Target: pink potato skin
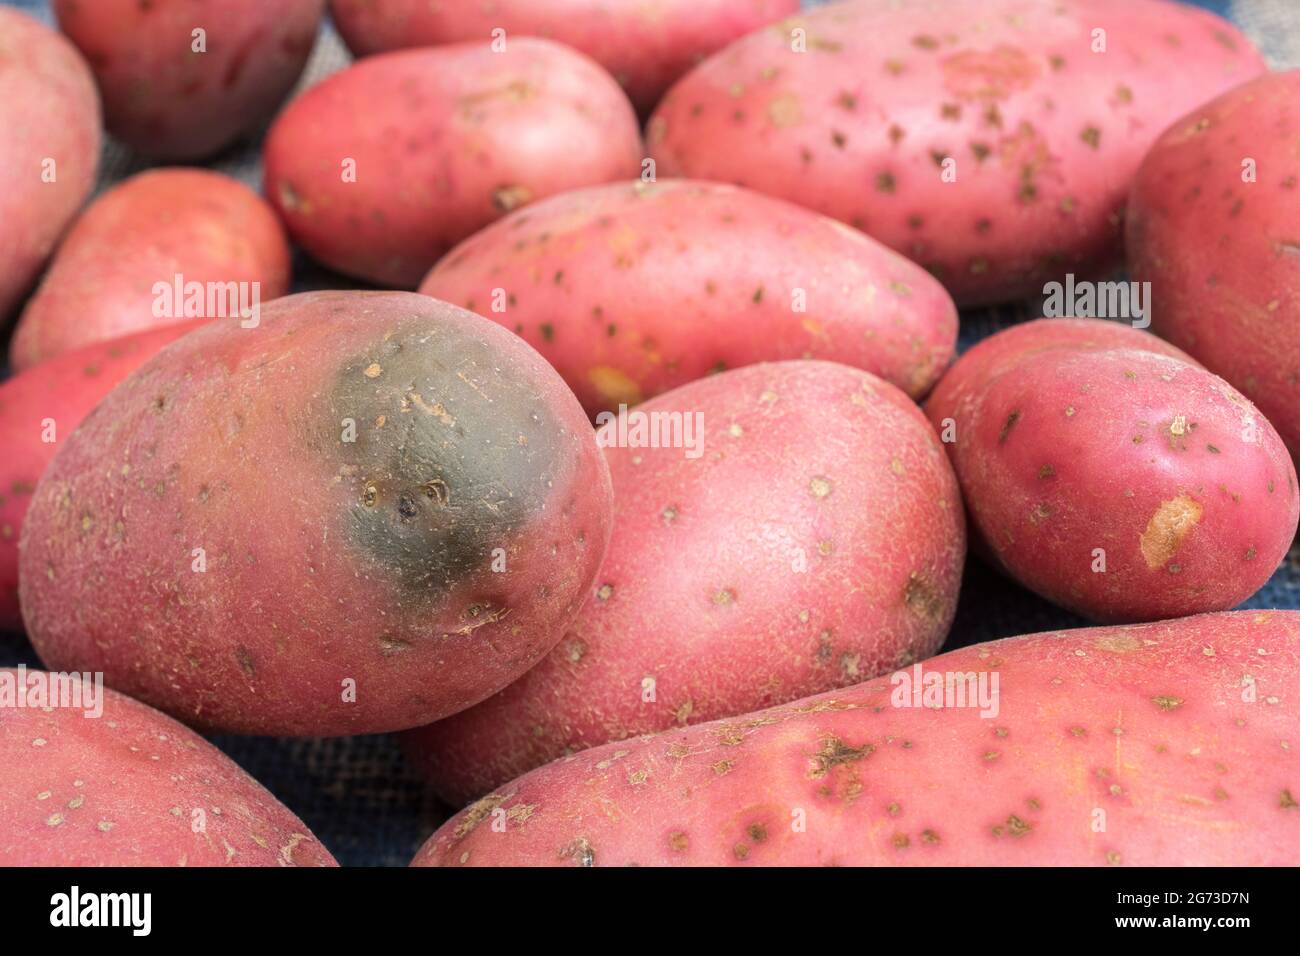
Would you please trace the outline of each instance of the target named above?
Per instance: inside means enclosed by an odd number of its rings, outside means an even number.
[[[985,340],[956,362],[925,407],[953,462],[973,526],[986,549],[1011,576],[1044,597],[1097,621],[1149,620],[1231,608],[1261,588],[1286,553],[1296,530],[1298,511],[1295,470],[1279,436],[1244,396],[1152,335],[1106,321],[1045,319],[1012,328]]]
[[[0,867],[50,866],[336,866],[334,859],[290,810],[209,742],[167,716],[124,695],[105,689],[101,717],[86,716],[86,708],[52,707],[47,712],[37,708],[7,706],[0,709]],[[30,680],[41,672],[0,669],[0,681]]]
[[[290,252],[287,239],[273,211],[257,194],[230,177],[200,169],[170,168],[146,171],[128,179],[99,197],[74,224],[59,248],[46,275],[23,312],[10,345],[10,363],[21,371],[72,349],[187,319],[178,305],[162,318],[156,314],[156,282],[172,287],[178,274],[188,283],[258,283],[261,302],[285,294],[290,281]]]
[[[432,4],[425,0],[331,0],[330,15],[352,52],[359,57],[400,48],[487,39],[496,28],[507,30],[507,44],[514,35],[540,36],[566,44],[592,57],[617,79],[639,111],[649,111],[669,85],[698,62],[740,36],[799,10],[799,0],[653,0],[631,4],[592,0],[460,0],[451,4]]]
[[[286,297],[264,306],[257,329],[241,329],[238,318],[213,320],[164,349],[101,402],[57,453],[32,498],[20,545],[20,599],[27,632],[50,668],[104,671],[106,683],[199,727],[275,735],[335,735],[403,729],[424,724],[469,706],[518,678],[558,642],[590,587],[607,543],[612,505],[607,468],[582,409],[552,369],[521,340],[495,324],[436,300],[409,293],[323,292]]]
[[[63,440],[112,388],[164,346],[198,325],[201,321],[170,326],[98,343],[59,356],[0,383],[0,446],[6,450],[0,465],[0,630],[13,630],[22,627],[18,596],[19,537],[27,507],[39,479]],[[46,420],[53,421],[53,442],[44,441]]]
[[[1147,148],[1170,122],[1193,106],[1264,71],[1266,64],[1235,27],[1207,12],[1163,0],[909,0],[885,4],[872,0],[823,6],[737,41],[696,68],[669,91],[651,119],[646,135],[660,175],[722,180],[788,199],[854,225],[934,272],[962,306],[1026,297],[1066,273],[1103,272],[1121,262],[1122,213],[1130,182]],[[1093,53],[1094,29],[1106,30],[1106,53]],[[795,52],[791,30],[804,29],[807,52]],[[955,180],[942,169],[945,158],[955,160]]]
[[[313,46],[324,7],[324,0],[194,0],[155,2],[136,0],[51,0],[60,27],[90,62],[103,99],[106,126],[113,135],[152,160],[184,162],[208,158],[269,119],[301,74]],[[205,30],[205,52],[194,52],[194,30]]]
[[[557,368],[591,415],[642,400],[715,371],[770,360],[814,358],[840,362],[868,370],[918,398],[929,390],[955,354],[957,311],[942,286],[919,267],[841,223],[784,202],[722,184],[667,180],[595,186],[543,200],[494,224],[456,247],[427,275],[419,291],[480,312],[520,334]],[[505,312],[493,311],[498,288],[506,293]]]
[[[958,487],[938,441],[919,411],[900,391],[868,374],[833,363],[800,361],[757,365],[701,380],[651,400],[638,411],[703,413],[706,437],[701,458],[687,459],[680,449],[605,447],[615,491],[614,530],[605,563],[583,610],[555,650],[522,678],[476,707],[407,735],[407,745],[439,793],[457,806],[553,758],[604,742],[737,714],[845,685],[929,656],[939,648],[953,620],[965,552],[965,527]],[[645,678],[653,678],[653,700],[645,700]]]
[[[313,86],[289,105],[273,124],[264,147],[266,194],[283,218],[292,236],[318,260],[348,275],[394,287],[414,289],[437,259],[453,245],[523,203],[576,187],[638,176],[643,151],[635,113],[614,80],[583,54],[545,40],[520,38],[510,41],[505,52],[495,54],[486,41],[396,52],[367,58]],[[355,168],[355,181],[343,180]]]
[[[99,100],[89,68],[72,45],[61,36],[30,17],[11,8],[0,6],[0,320],[6,319],[32,285],[65,228],[89,194],[95,180],[101,141]],[[51,181],[47,175],[47,161],[53,161]]]
[[[1127,225],[1127,247],[1132,278],[1152,282],[1152,330],[1183,348],[1250,397],[1275,427],[1295,457],[1300,457],[1300,166],[1296,145],[1300,140],[1300,72],[1269,74],[1235,89],[1177,121],[1149,152],[1134,182]],[[1255,160],[1256,181],[1243,182],[1245,159]]]
[[[742,717],[616,743],[566,757],[499,788],[445,823],[416,855],[413,865],[929,865],[996,866],[1293,865],[1300,863],[1300,775],[1295,744],[1300,727],[1293,702],[1300,693],[1300,613],[1228,612],[1154,624],[1093,628],[1015,637],[956,650],[920,665],[930,674],[998,674],[998,714],[984,719],[974,707],[893,706],[905,688],[887,677]]]

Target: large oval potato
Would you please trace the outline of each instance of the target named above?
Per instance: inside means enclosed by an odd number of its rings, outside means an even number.
[[[331,17],[354,55],[361,56],[408,47],[487,39],[497,30],[505,30],[507,44],[514,35],[540,36],[566,44],[591,56],[617,79],[639,110],[649,111],[669,85],[699,61],[738,37],[799,9],[799,0],[656,0],[652,3],[610,3],[606,0],[460,0],[451,4],[430,3],[426,0],[330,0]]]
[[[1148,153],[1133,185],[1126,236],[1133,279],[1151,282],[1152,330],[1182,347],[1253,400],[1286,441],[1294,457],[1300,458],[1300,157],[1300,70],[1267,75],[1237,88],[1177,121]]]
[[[625,420],[629,428],[678,416],[703,428],[689,449],[621,445],[618,421],[609,422],[599,433],[614,479],[615,517],[609,552],[587,603],[562,641],[544,660],[504,691],[467,711],[412,733],[409,742],[439,793],[458,804],[562,754],[618,739],[745,712],[848,684],[934,654],[948,632],[956,605],[965,553],[965,527],[958,487],[938,440],[918,409],[899,390],[864,372],[826,362],[787,362],[752,366],[696,382],[648,401]]]
[[[564,758],[495,790],[444,824],[418,853],[415,865],[946,865],[950,866],[1293,865],[1300,863],[1300,771],[1295,744],[1300,728],[1294,703],[1300,692],[1300,612],[1214,614],[1154,624],[1086,629],[1024,636],[962,648],[884,678],[750,715],[605,746]]]
[[[537,198],[585,185],[633,177],[640,173],[641,141],[634,111],[614,80],[584,55],[543,39],[519,38],[498,54],[485,42],[396,52],[368,58],[308,89],[277,118],[265,142],[265,190],[295,238],[313,256],[343,273],[386,285],[413,289],[447,248],[509,211]]]
[[[962,305],[1025,297],[1066,272],[1092,273],[1120,264],[1122,213],[1129,185],[1144,153],[1165,126],[1194,105],[1264,71],[1264,62],[1246,39],[1225,21],[1207,12],[1163,0],[868,0],[824,6],[739,40],[701,65],[668,92],[646,131],[659,174],[728,181],[791,200],[852,224],[934,271]]]
[[[606,546],[612,504],[607,468],[582,409],[552,369],[521,340],[485,319],[424,296],[406,293],[328,292],[290,296],[265,306],[257,329],[242,328],[237,320],[214,320],[169,346],[110,393],[55,455],[32,500],[21,541],[20,598],[27,630],[38,653],[51,668],[103,671],[109,684],[196,725],[234,731],[285,735],[366,733],[417,726],[467,707],[519,677],[557,642],[590,587]]]
[[[522,335],[562,374],[591,414],[633,403],[716,371],[768,360],[820,358],[864,368],[917,397],[926,393],[954,357],[957,328],[956,308],[940,284],[917,266],[845,225],[782,201],[721,184],[670,180],[596,186],[543,200],[483,230],[451,251],[424,280],[420,291],[479,312]]]
[[[267,121],[300,76],[316,38],[325,0],[193,0],[158,2],[143,0],[51,0],[61,28],[83,52],[93,68],[104,102],[105,121],[109,131],[139,152],[155,160],[190,161],[207,158]]]
[[[958,360],[927,403],[927,414],[947,445],[973,525],[997,562],[1023,585],[1061,605],[1097,620],[1147,620],[1232,608],[1264,585],[1290,547],[1300,514],[1295,470],[1277,433],[1252,404],[1228,384],[1150,334],[1101,320],[1046,319],[1013,327],[985,340]]]
[[[0,321],[5,319],[31,287],[67,224],[71,221],[94,185],[100,150],[100,106],[90,70],[71,44],[41,23],[9,7],[0,7]]]
[[[167,344],[199,325],[201,321],[168,326],[66,352],[0,384],[0,446],[6,451],[0,465],[0,630],[14,630],[22,627],[18,595],[19,537],[28,505],[41,475],[61,444],[92,409],[118,383]]]
[[[10,361],[14,369],[23,370],[74,348],[189,319],[240,315],[240,307],[279,297],[289,289],[290,249],[276,215],[258,195],[231,177],[200,169],[174,168],[146,171],[128,179],[101,195],[70,228],[40,285],[24,309],[10,345]]]
[[[156,710],[85,679],[17,668],[0,669],[0,866],[334,866],[334,860],[298,818],[236,764],[200,736]]]

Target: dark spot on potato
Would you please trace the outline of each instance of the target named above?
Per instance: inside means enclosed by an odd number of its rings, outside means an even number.
[[[352,487],[353,502],[346,532],[353,547],[388,570],[399,587],[416,597],[435,602],[485,565],[493,548],[502,547],[543,508],[566,460],[560,444],[569,437],[537,397],[537,384],[501,359],[493,347],[463,328],[412,323],[397,327],[369,350],[340,365],[311,437],[313,451],[327,460],[330,473],[343,474],[344,487]],[[336,423],[345,418],[368,423],[384,421],[384,427],[358,428],[354,441],[341,441]]]
[[[1000,444],[1005,443],[1011,431],[1017,423],[1022,413],[1018,410],[1012,410],[1006,419],[1000,431],[998,440]]]
[[[823,739],[821,748],[812,756],[813,766],[808,775],[814,779],[822,778],[835,767],[861,760],[869,756],[875,749],[874,745],[868,743],[856,748],[847,745],[839,738],[831,736]]]

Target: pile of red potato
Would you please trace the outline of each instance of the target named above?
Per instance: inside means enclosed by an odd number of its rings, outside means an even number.
[[[25,631],[49,673],[103,674],[102,717],[32,697],[51,674],[0,669],[0,864],[333,865],[305,825],[195,731],[293,736],[397,732],[437,794],[460,809],[417,854],[416,865],[913,864],[1300,864],[1300,611],[1236,611],[1283,561],[1297,530],[1300,439],[1300,72],[1274,72],[1230,23],[1172,0],[851,0],[799,13],[797,0],[465,0],[333,0],[328,10],[358,61],[290,99],[326,11],[324,0],[53,0],[60,32],[0,6],[0,314],[14,323],[0,405],[0,624]],[[951,625],[969,546],[1023,586],[1099,625],[978,644],[937,656]],[[996,333],[956,359],[959,306],[1027,300],[1066,280],[1100,290],[1124,264],[1149,306],[1110,322],[1073,308]],[[201,163],[267,123],[264,195],[203,167],[153,167],[91,198],[104,130],[152,161]],[[291,244],[366,289],[291,294]]]

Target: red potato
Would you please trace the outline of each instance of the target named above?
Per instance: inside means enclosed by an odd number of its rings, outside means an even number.
[[[1300,457],[1300,150],[1300,74],[1299,70],[1262,76],[1189,113],[1170,128],[1148,154],[1133,184],[1127,233],[1130,272],[1135,280],[1151,282],[1152,330],[1174,342],[1245,393],[1275,426],[1295,457]]]
[[[587,57],[549,41],[520,37],[498,54],[486,42],[397,52],[368,58],[312,87],[289,105],[272,126],[265,145],[265,190],[295,238],[314,257],[343,273],[389,286],[413,289],[448,248],[511,210],[539,198],[581,186],[638,176],[642,157],[640,135],[633,109],[615,82]]]
[[[5,668],[0,674],[0,866],[335,866],[335,861],[300,819],[220,751],[192,731],[150,707],[84,679],[73,698],[71,681],[64,684],[61,698],[51,673]],[[39,690],[48,707],[33,703]]]
[[[852,224],[936,273],[961,305],[1027,297],[1066,272],[1097,273],[1118,265],[1122,258],[1122,215],[1128,187],[1144,153],[1168,123],[1195,105],[1265,71],[1264,60],[1232,25],[1208,12],[1164,0],[866,0],[820,7],[737,41],[696,68],[668,92],[646,130],[659,175],[728,181],[796,202]]]
[[[59,450],[32,498],[20,545],[20,599],[27,632],[50,668],[102,671],[108,684],[197,725],[231,732],[328,736],[416,727],[470,706],[516,679],[558,642],[594,579],[607,542],[612,504],[608,471],[582,409],[546,362],[509,331],[445,303],[409,293],[321,292],[286,297],[266,305],[257,328],[242,328],[238,320],[214,320],[168,346],[110,393]]]
[[[955,650],[895,675],[742,717],[604,746],[564,758],[497,789],[444,824],[417,854],[413,865],[1100,865],[1300,865],[1300,775],[1296,700],[1300,693],[1300,612],[1222,613],[1147,625],[1093,628],[1016,637]],[[982,684],[991,707],[970,706]]]
[[[1288,550],[1300,515],[1294,466],[1273,427],[1243,395],[1154,336],[1105,321],[1047,319],[1017,326],[986,339],[956,362],[926,405],[927,414],[946,443],[974,527],[998,563],[1016,580],[1048,599],[1096,620],[1145,620],[1232,608],[1262,587]]]
[[[851,683],[932,655],[952,625],[965,553],[965,527],[957,484],[938,441],[919,410],[900,391],[869,374],[827,362],[788,362],[752,366],[696,382],[649,401],[631,414],[702,416],[703,440],[694,459],[676,448],[616,447],[619,424],[606,424],[597,439],[605,445],[615,492],[614,530],[607,557],[587,603],[563,639],[547,658],[500,693],[475,707],[410,734],[407,742],[439,793],[457,805],[553,758],[604,742],[745,712]]]
[[[0,445],[6,452],[0,467],[0,630],[14,630],[22,627],[18,596],[19,536],[28,505],[38,480],[61,443],[112,388],[164,346],[198,325],[201,321],[174,325],[96,344],[58,356],[0,384]]]
[[[60,27],[90,61],[104,101],[105,121],[110,133],[153,160],[192,161],[209,157],[267,121],[300,77],[316,38],[325,0],[51,0]]]
[[[483,230],[454,249],[427,275],[419,291],[480,312],[520,334],[563,375],[590,414],[632,404],[715,371],[769,360],[821,358],[864,368],[918,398],[929,390],[955,354],[957,311],[941,285],[920,268],[843,224],[787,203],[721,184],[671,180],[596,186],[540,201]]]
[[[28,291],[65,228],[89,194],[95,180],[100,148],[100,107],[91,72],[74,47],[43,24],[11,8],[0,6],[0,320],[6,319]]]
[[[41,284],[23,312],[10,345],[10,362],[15,369],[24,370],[72,349],[196,317],[214,318],[239,313],[239,306],[276,298],[287,292],[290,276],[290,249],[276,215],[259,196],[231,177],[199,169],[171,168],[146,171],[124,181],[97,199],[69,230]],[[205,292],[187,304],[193,282]],[[182,282],[183,295],[176,295],[177,282]]]
[[[330,15],[352,52],[359,57],[401,48],[488,39],[499,29],[506,31],[506,43],[515,35],[541,36],[566,44],[592,57],[618,80],[638,110],[649,111],[672,82],[705,57],[744,34],[798,10],[800,0],[654,0],[632,4],[592,0],[460,0],[452,4],[430,3],[426,0],[331,0]]]

